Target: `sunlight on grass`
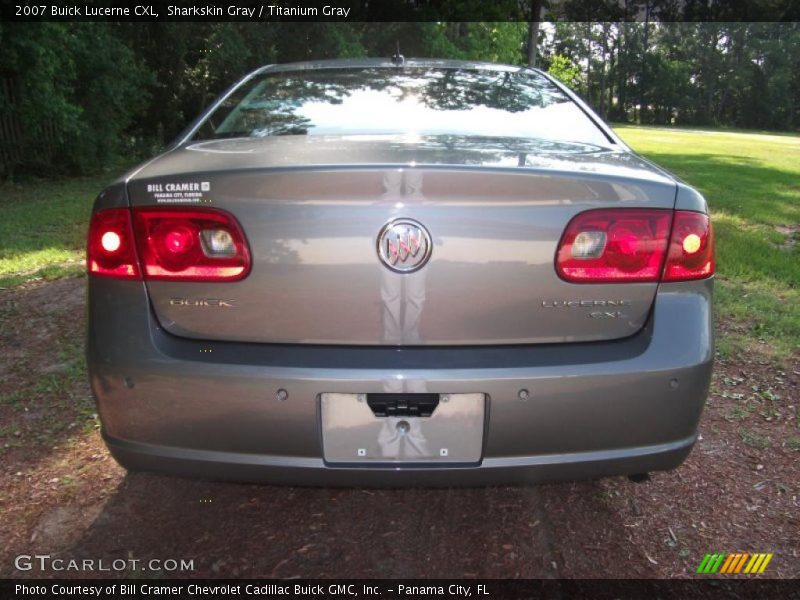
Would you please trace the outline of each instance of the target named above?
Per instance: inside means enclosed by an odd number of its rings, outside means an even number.
[[[17,253],[7,258],[0,258],[0,275],[13,274],[23,274],[27,272],[31,273],[36,271],[44,265],[61,265],[71,263],[81,263],[82,249],[71,250],[66,248],[51,247],[23,253]]]
[[[50,279],[75,275],[83,271],[85,237],[94,198],[108,181],[107,175],[61,181],[39,182],[29,182],[22,184],[7,183],[0,185],[0,279],[0,287],[8,287],[39,278]]]
[[[717,131],[617,126],[616,132],[637,151],[673,172],[701,191],[708,200],[715,228],[718,282],[716,307],[719,313],[743,326],[747,335],[737,341],[735,333],[721,344],[721,348],[755,342],[765,346],[762,350],[779,356],[800,350],[800,262],[797,249],[800,242],[800,136],[731,131]]]

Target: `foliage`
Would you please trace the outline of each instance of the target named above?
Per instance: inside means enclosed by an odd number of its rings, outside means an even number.
[[[0,89],[0,120],[16,122],[24,135],[13,143],[13,160],[0,165],[0,175],[34,173],[85,172],[116,162],[121,155],[133,160],[153,152],[175,137],[219,93],[245,73],[264,64],[314,59],[392,55],[398,43],[405,57],[424,56],[523,64],[526,59],[528,24],[524,22],[427,22],[295,23],[168,23],[42,23],[0,24],[0,83],[8,83],[15,92],[9,97]],[[539,44],[540,65],[580,93],[603,116],[614,121],[660,124],[719,125],[763,129],[791,130],[800,128],[800,23],[676,22],[673,5],[663,0],[630,0],[624,3],[602,0],[587,14],[585,2],[546,3],[545,19],[559,15],[566,19],[542,26]],[[625,17],[646,11],[648,22],[626,22]]]
[[[577,89],[602,115],[613,120],[658,124],[721,125],[760,129],[791,130],[800,128],[800,23],[569,22],[556,24],[543,47],[544,61],[560,61],[564,56],[579,66],[583,76]],[[642,3],[630,2],[629,9]]]
[[[573,89],[579,88],[582,84],[580,69],[566,56],[557,54],[551,58],[548,73],[552,75],[569,87]]]
[[[98,164],[115,160],[124,147],[123,133],[147,106],[148,95],[144,90],[150,76],[138,63],[131,49],[120,43],[114,26],[106,23],[84,23],[68,26],[56,23],[26,24],[0,29],[0,42],[5,50],[0,55],[0,73],[15,92],[14,97],[0,100],[0,110],[12,113],[16,118],[24,135],[17,150],[18,168],[35,172],[59,170],[84,171]]]

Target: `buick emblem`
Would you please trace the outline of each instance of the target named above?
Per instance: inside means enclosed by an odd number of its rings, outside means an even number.
[[[382,228],[377,240],[377,246],[378,254],[383,263],[391,270],[402,273],[407,273],[415,271],[423,267],[430,257],[432,246],[430,235],[422,225],[412,219],[396,219],[388,223]]]

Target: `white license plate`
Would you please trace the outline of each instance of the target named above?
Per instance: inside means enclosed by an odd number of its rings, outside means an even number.
[[[404,416],[376,416],[368,404],[366,394],[322,393],[321,398],[321,412],[324,460],[330,463],[478,463],[482,457],[485,409],[485,395],[480,393],[460,394],[443,394],[439,396],[439,402],[432,414],[426,417]]]

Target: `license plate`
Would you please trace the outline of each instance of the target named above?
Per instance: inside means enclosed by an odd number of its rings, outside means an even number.
[[[430,416],[377,416],[369,406],[366,394],[322,393],[321,398],[321,414],[324,458],[327,463],[477,463],[481,460],[484,434],[485,396],[479,393],[459,394],[440,394],[438,404]]]

